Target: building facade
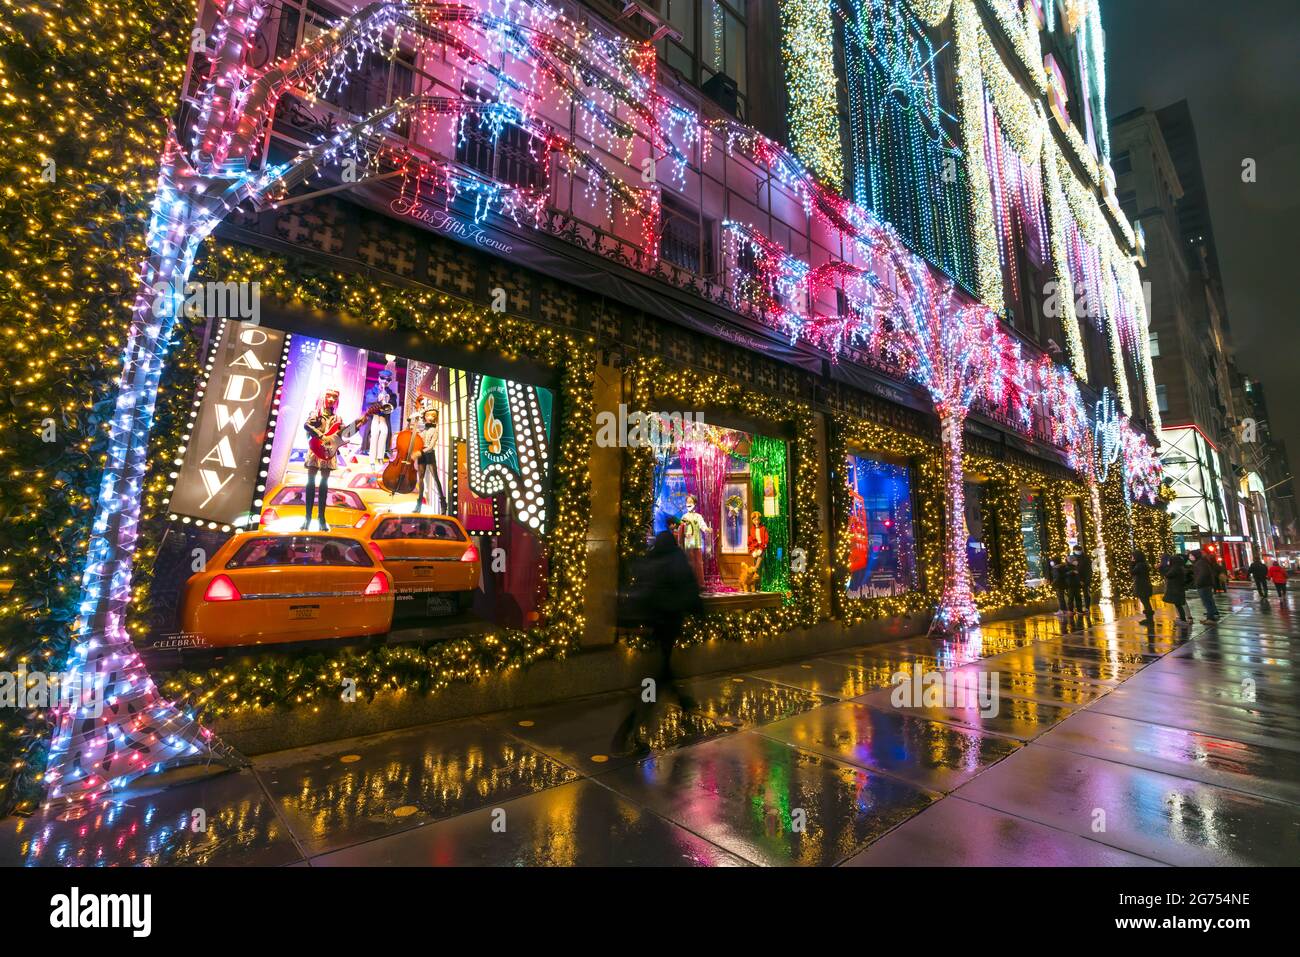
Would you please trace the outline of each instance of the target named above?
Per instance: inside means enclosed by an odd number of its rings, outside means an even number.
[[[179,297],[143,287],[131,336],[162,336],[166,362],[127,364],[118,407],[142,410],[113,439],[81,588],[80,625],[123,629],[164,696],[191,702],[225,734],[247,733],[265,707],[309,703],[327,735],[362,730],[333,703],[336,668],[285,668],[271,681],[255,655],[228,656],[204,608],[222,601],[226,621],[268,594],[280,570],[309,567],[279,626],[254,615],[243,628],[260,643],[325,648],[338,667],[355,668],[356,639],[383,636],[384,650],[366,650],[362,693],[397,695],[522,669],[544,659],[610,648],[625,632],[619,604],[652,537],[673,529],[700,577],[707,613],[688,623],[685,643],[731,643],[751,660],[863,641],[881,621],[919,631],[957,595],[987,614],[1049,600],[1048,561],[1080,545],[1097,556],[1102,596],[1129,598],[1128,560],[1135,545],[1153,557],[1170,547],[1149,440],[1162,432],[1139,263],[1150,253],[1120,207],[1104,103],[1104,37],[1097,0],[750,0],[350,5],[307,0],[203,0],[148,229],[149,269],[212,289],[255,290],[255,309],[199,307],[159,332]],[[389,574],[408,539],[424,539],[425,588]],[[73,732],[58,733],[53,763],[76,751]],[[472,587],[450,586],[452,563],[474,569]],[[194,556],[223,556],[218,576]]]

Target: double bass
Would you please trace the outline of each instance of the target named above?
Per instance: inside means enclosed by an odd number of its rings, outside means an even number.
[[[384,468],[380,480],[381,487],[392,494],[408,494],[415,491],[418,481],[417,467],[414,460],[423,450],[423,442],[419,433],[409,426],[397,434],[395,442],[396,452],[392,461]]]

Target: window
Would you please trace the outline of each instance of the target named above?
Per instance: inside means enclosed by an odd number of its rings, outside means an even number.
[[[1020,522],[1026,562],[1026,584],[1034,588],[1044,581],[1045,573],[1044,551],[1046,540],[1045,531],[1046,521],[1045,504],[1041,490],[1021,489],[1020,504]]]
[[[1133,221],[1137,219],[1137,195],[1136,190],[1125,190],[1117,192],[1117,198],[1122,211],[1129,220]]]
[[[1168,413],[1167,390],[1165,384],[1157,384],[1156,388],[1157,408],[1161,413]]]
[[[665,0],[667,21],[682,35],[680,41],[665,37],[660,44],[661,55],[668,64],[681,72],[689,82],[703,88],[715,75],[725,75],[734,81],[742,104],[747,90],[746,72],[747,39],[743,0]]]
[[[465,537],[456,524],[448,520],[434,517],[396,516],[382,521],[371,536],[375,540],[422,539],[465,541]]]
[[[344,508],[365,511],[364,501],[354,492],[336,489],[328,489],[327,506],[334,508]],[[277,492],[270,504],[275,505],[291,505],[298,506],[306,504],[306,491],[304,486],[286,486]]]
[[[784,440],[704,423],[687,414],[673,413],[655,416],[645,428],[655,449],[653,471],[654,505],[651,535],[671,530],[685,554],[705,593],[742,591],[785,592],[790,588],[791,489],[788,482],[788,448]]]
[[[544,162],[545,149],[542,141],[514,123],[506,122],[497,128],[495,124],[470,116],[464,120],[456,147],[455,160],[490,180],[512,186],[543,190],[547,184]],[[463,91],[465,98],[470,101],[491,102],[491,97],[474,85],[466,83]]]
[[[846,456],[846,477],[850,499],[849,538],[849,577],[845,587],[850,598],[869,598],[896,595],[915,589],[917,576],[911,493],[912,481],[910,468],[871,457],[850,454]]]
[[[965,485],[965,512],[968,537],[967,542],[967,557],[973,591],[977,593],[987,592],[990,588],[990,544],[986,538],[984,522],[984,485],[968,481]]]
[[[1157,332],[1151,331],[1149,334],[1149,353],[1152,358],[1156,358],[1160,356],[1159,337]]]
[[[707,274],[713,272],[713,222],[706,219],[702,221],[697,210],[668,193],[663,194],[660,256],[663,260],[698,274]]]
[[[235,555],[226,565],[227,569],[291,565],[300,566],[354,566],[369,567],[374,564],[361,542],[354,539],[298,536],[273,536],[253,539],[243,544]]]
[[[1113,156],[1111,162],[1112,169],[1116,176],[1124,175],[1132,172],[1132,166],[1131,155],[1128,151],[1124,151]]]
[[[456,161],[478,172],[488,179],[508,185],[540,190],[546,187],[546,173],[542,161],[544,153],[541,141],[516,125],[506,124],[495,139],[490,131],[471,118],[466,120],[464,130],[456,148]]]

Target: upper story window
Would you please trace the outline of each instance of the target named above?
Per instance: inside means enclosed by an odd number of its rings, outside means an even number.
[[[489,179],[509,186],[537,190],[544,189],[547,184],[544,145],[540,140],[518,125],[506,122],[495,133],[490,124],[470,116],[465,119],[456,143],[455,160]],[[465,98],[471,100],[481,99],[478,88],[466,83],[464,90]]]
[[[1130,151],[1124,151],[1112,157],[1111,162],[1112,169],[1116,176],[1124,175],[1132,172],[1132,163]]]
[[[702,217],[695,208],[665,191],[662,200],[662,218],[660,255],[663,260],[696,274],[704,275],[713,272],[713,221]]]
[[[1136,190],[1122,190],[1116,194],[1120,206],[1125,215],[1131,222],[1137,220],[1137,194]]]
[[[734,81],[738,99],[738,112],[742,117],[747,90],[747,36],[743,0],[665,0],[667,21],[682,35],[680,41],[667,37],[660,41],[660,53],[665,61],[684,75],[688,81],[706,90],[716,99],[726,96],[725,91],[715,91],[713,87],[724,87],[725,82],[714,78],[721,76]],[[772,68],[779,69],[781,64],[775,63]]]
[[[1149,334],[1149,353],[1152,358],[1158,358],[1160,355],[1159,336],[1157,332],[1152,331]]]

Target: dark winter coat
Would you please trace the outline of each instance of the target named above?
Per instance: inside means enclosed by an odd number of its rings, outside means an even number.
[[[1218,571],[1215,564],[1204,557],[1200,557],[1193,563],[1192,570],[1194,587],[1198,589],[1205,588],[1214,588],[1217,583]]]
[[[1169,562],[1165,576],[1165,587],[1163,595],[1164,601],[1176,605],[1183,605],[1187,604],[1186,593],[1188,571],[1184,562],[1180,557],[1176,557]]]
[[[1268,574],[1268,568],[1263,562],[1256,560],[1249,565],[1248,572],[1252,579],[1257,583],[1262,584],[1267,580]]]
[[[647,587],[647,598],[652,617],[671,618],[700,613],[703,609],[698,582],[688,559],[671,532],[664,531],[658,534],[640,570]]]
[[[1133,580],[1134,594],[1140,598],[1151,598],[1153,591],[1150,575],[1150,569],[1144,558],[1139,558],[1133,562],[1130,570]]]
[[[1092,581],[1093,573],[1093,567],[1091,559],[1086,552],[1081,552],[1075,556],[1077,564],[1077,570],[1080,580],[1084,582]]]

